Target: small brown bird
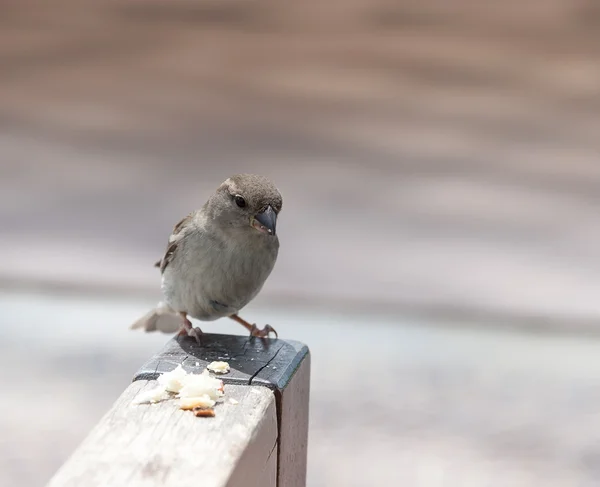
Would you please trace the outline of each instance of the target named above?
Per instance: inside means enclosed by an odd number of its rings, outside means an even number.
[[[242,319],[237,313],[259,293],[273,268],[278,255],[279,241],[276,232],[277,217],[282,208],[282,196],[273,183],[265,177],[247,174],[239,174],[231,177],[222,183],[201,209],[191,213],[175,226],[163,258],[155,264],[161,270],[164,301],[132,325],[131,329],[142,328],[149,331],[175,332],[178,328],[180,334],[194,336],[199,342],[202,332],[198,327],[194,328],[188,317],[204,321],[211,321],[223,317],[229,317],[244,326],[253,336],[268,337],[270,332],[277,334],[268,324],[262,330]]]

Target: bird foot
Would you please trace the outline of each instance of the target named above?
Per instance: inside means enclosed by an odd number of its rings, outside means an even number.
[[[252,325],[238,315],[236,314],[228,316],[233,320],[237,322],[243,326],[250,332],[250,337],[268,338],[270,333],[274,333],[276,338],[278,338],[278,335],[274,328],[269,325],[265,325],[264,329],[259,329],[256,324],[252,324]]]
[[[193,337],[199,345],[202,345],[202,338],[203,334],[202,330],[198,327],[192,327],[191,329],[187,331],[188,336]]]
[[[251,327],[250,332],[250,336],[264,338],[268,338],[271,332],[274,333],[275,337],[278,338],[278,334],[274,328],[267,324],[264,328],[260,329],[259,329],[255,323]]]
[[[178,336],[188,336],[194,338],[198,344],[202,345],[202,340],[201,338],[203,334],[202,330],[198,327],[193,327],[191,322],[187,317],[186,313],[180,313],[183,319],[182,327],[178,333]]]

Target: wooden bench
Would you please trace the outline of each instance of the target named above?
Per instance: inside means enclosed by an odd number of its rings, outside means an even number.
[[[278,339],[265,342],[247,337],[206,334],[202,347],[190,338],[175,338],[138,370],[133,381],[79,447],[49,482],[48,487],[139,487],[144,486],[189,487],[303,487],[306,483],[306,466],[310,372],[310,355],[307,347],[299,342]],[[132,400],[141,392],[155,387],[157,376],[181,365],[189,373],[200,373],[214,360],[228,361],[232,372],[221,377],[225,385],[225,401],[215,407],[215,418],[196,417],[192,412],[180,410],[176,400],[168,400],[160,403],[135,405]]]

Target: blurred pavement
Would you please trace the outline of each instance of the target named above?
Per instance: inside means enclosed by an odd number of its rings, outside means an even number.
[[[596,487],[598,483],[598,437],[600,422],[600,340],[485,330],[437,327],[432,323],[327,314],[316,316],[297,309],[265,309],[253,306],[245,312],[259,322],[277,323],[279,334],[309,343],[312,352],[309,487],[363,487],[380,485],[420,487]],[[0,355],[7,366],[0,367],[0,381],[6,385],[0,407],[0,485],[40,486],[47,480],[123,390],[138,367],[167,341],[165,335],[142,335],[125,328],[151,301],[111,301],[0,294],[0,313],[14,325],[10,330],[0,324]],[[241,333],[238,324],[221,321],[203,326],[206,332]],[[27,341],[26,361],[20,346]],[[36,333],[32,333],[32,323],[38,324]]]

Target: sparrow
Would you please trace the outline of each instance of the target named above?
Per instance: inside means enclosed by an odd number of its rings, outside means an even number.
[[[276,232],[277,219],[282,207],[282,196],[274,184],[265,177],[248,174],[239,174],[230,177],[221,184],[201,209],[192,212],[175,225],[163,257],[154,265],[160,269],[162,278],[161,285],[163,301],[132,325],[131,329],[143,329],[148,332],[153,331],[174,332],[179,330],[178,334],[192,336],[199,342],[203,330],[193,326],[189,318],[205,321],[211,321],[224,317],[229,317],[245,327],[252,336],[267,338],[272,331],[277,336],[276,332],[269,324],[260,329],[241,318],[238,314],[260,291],[275,265],[279,248],[279,241]]]

